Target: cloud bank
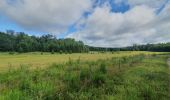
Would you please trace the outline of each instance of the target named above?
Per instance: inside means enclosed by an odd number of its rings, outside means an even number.
[[[37,30],[51,33],[60,34],[68,31],[70,26],[75,25],[76,32],[68,34],[66,37],[69,37],[84,41],[86,44],[94,46],[111,47],[118,47],[127,46],[135,44],[155,43],[164,42],[170,42],[170,4],[169,0],[0,0],[0,11],[5,15],[17,23],[17,24],[26,29]],[[122,4],[130,5],[128,10],[124,12],[113,11],[112,8],[118,6],[119,9]]]
[[[61,33],[66,31],[69,26],[73,24],[80,19],[83,13],[87,11],[91,8],[92,4],[91,0],[0,0],[0,11],[2,11],[5,15],[9,17],[21,26],[27,29],[33,29],[48,32]]]
[[[104,46],[113,47],[118,47],[127,46],[135,44],[157,43],[162,42],[169,42],[170,40],[170,28],[169,30],[170,24],[170,4],[166,4],[165,8],[158,14],[156,12],[158,9],[158,4],[163,0],[157,0],[160,2],[154,2],[156,3],[152,5],[154,6],[149,6],[150,4],[153,0],[141,0],[144,2],[141,2],[139,0],[129,0],[129,2],[131,6],[130,10],[124,13],[116,13],[111,11],[111,7],[109,4],[104,6],[95,8],[95,9],[91,16],[84,20],[82,24],[84,25],[84,30],[80,31],[77,32],[68,36],[69,37],[77,38],[78,40],[82,40],[86,42],[88,44],[94,46],[99,46],[106,47]],[[119,4],[121,1],[119,0]],[[134,2],[138,1],[140,2]]]

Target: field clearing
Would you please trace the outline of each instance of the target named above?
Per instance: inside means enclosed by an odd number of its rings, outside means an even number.
[[[0,100],[170,100],[170,92],[169,88],[170,84],[170,73],[169,67],[167,63],[167,59],[170,58],[170,54],[160,53],[156,54],[151,52],[143,52],[144,56],[139,52],[124,52],[110,55],[110,59],[103,58],[103,60],[91,61],[84,62],[84,60],[78,60],[74,61],[70,60],[64,64],[51,64],[48,68],[37,70],[29,70],[28,67],[22,67],[21,69],[8,71],[5,73],[0,73]],[[99,54],[83,54],[87,56],[88,55],[101,55]],[[50,56],[50,54],[45,54],[46,56]],[[2,55],[6,56],[9,54],[3,54]],[[103,55],[109,55],[109,54],[100,54]],[[73,55],[80,55],[78,54],[70,54]],[[21,55],[27,55],[26,53]],[[62,57],[67,55],[61,55]],[[100,58],[96,58],[95,60]]]
[[[127,52],[123,52],[103,53],[96,53],[98,52],[90,53],[82,53],[64,54],[59,54],[43,53],[43,55],[39,52],[28,53],[18,54],[11,55],[8,53],[0,53],[0,72],[2,72],[8,70],[10,68],[17,68],[21,66],[22,65],[28,65],[32,68],[36,68],[38,67],[45,68],[51,64],[55,63],[57,64],[61,64],[69,61],[69,59],[74,60],[80,59],[84,61],[95,61],[99,59],[108,59],[114,57],[132,56],[140,54],[144,54],[148,55],[153,54],[160,54],[162,53],[155,52],[151,52],[133,51],[125,51]]]

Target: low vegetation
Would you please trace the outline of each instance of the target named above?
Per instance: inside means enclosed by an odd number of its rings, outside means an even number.
[[[28,66],[21,66],[21,68],[16,70],[9,70],[8,72],[0,74],[0,99],[5,100],[90,100],[109,100],[107,99],[116,100],[170,100],[170,88],[169,90],[170,82],[170,71],[166,61],[169,56],[164,54],[160,55],[156,54],[151,55],[141,54],[136,55],[116,56],[104,59],[100,59],[96,61],[85,61],[80,58],[73,60],[70,58],[68,62],[63,64],[53,64],[49,67],[45,69],[30,70]]]
[[[34,69],[38,67],[39,68],[45,68],[49,66],[49,65],[53,63],[60,64],[66,63],[70,59],[75,60],[80,58],[83,61],[95,61],[99,59],[106,59],[114,57],[120,57],[133,55],[137,55],[142,53],[150,55],[151,54],[162,54],[158,52],[143,52],[137,51],[139,52],[110,52],[100,53],[96,52],[84,53],[80,53],[64,54],[56,53],[52,54],[52,53],[41,52],[23,53],[19,53],[13,52],[12,54],[10,53],[0,53],[0,72],[3,72],[9,70],[9,68],[18,68],[22,65],[30,66],[30,67]]]

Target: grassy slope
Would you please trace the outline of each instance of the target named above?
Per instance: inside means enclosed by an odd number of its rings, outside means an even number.
[[[55,65],[55,64],[48,68],[44,70],[29,71],[24,67],[20,70],[2,74],[0,76],[0,99],[11,100],[28,100],[32,99],[36,100],[40,100],[67,99],[65,100],[74,99],[72,100],[79,99],[100,99],[104,100],[108,99],[117,100],[169,100],[170,98],[169,91],[168,87],[170,86],[170,77],[169,73],[170,71],[166,63],[167,56],[164,55],[150,56],[145,57],[142,55],[139,56],[119,58],[115,57],[111,59],[101,60],[94,62],[91,61],[89,62],[78,60],[74,62],[70,60],[67,64],[63,65]]]
[[[140,52],[116,52],[112,54],[112,53],[103,53],[97,54],[99,53],[91,54],[84,53],[66,54],[53,54],[53,55],[49,53],[44,53],[42,56],[40,52],[29,53],[19,54],[10,55],[7,53],[0,53],[0,72],[5,71],[9,69],[9,67],[16,68],[17,68],[21,65],[28,65],[33,68],[39,67],[44,68],[48,66],[49,66],[49,64],[55,63],[60,64],[68,61],[69,59],[70,58],[74,60],[78,59],[80,57],[81,60],[86,61],[95,61],[99,59],[107,59],[107,58],[123,56],[134,55],[142,53],[149,54],[153,54],[153,52],[142,52],[138,51]],[[154,53],[156,53],[155,51]]]
[[[124,72],[123,76],[124,82],[124,86],[126,87],[120,87],[121,91],[116,97],[116,99],[122,97],[121,99],[128,100],[141,100],[139,99],[146,100],[166,100],[170,99],[170,96],[168,88],[170,85],[170,77],[168,73],[170,72],[170,70],[167,68],[170,66],[167,66],[166,61],[167,57],[160,56],[156,56],[154,57],[150,57],[145,59],[140,63],[137,66],[130,68]]]

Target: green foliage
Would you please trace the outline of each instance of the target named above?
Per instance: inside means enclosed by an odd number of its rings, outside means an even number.
[[[61,49],[59,53],[62,54],[63,52]]]
[[[104,74],[108,73],[107,72],[106,65],[105,63],[101,63],[100,68],[99,70]]]
[[[10,55],[14,55],[16,53],[14,52],[9,52]]]
[[[135,44],[132,46],[125,47],[119,48],[111,48],[97,47],[89,47],[89,50],[92,51],[100,51],[101,53],[105,53],[107,51],[115,51],[111,53],[113,53],[117,51],[149,51],[164,52],[170,52],[170,42],[166,43],[163,43],[153,44],[139,45]]]
[[[84,45],[84,43],[80,41],[76,41],[73,39],[68,38],[66,39],[56,39],[56,37],[52,35],[44,35],[40,37],[30,36],[22,32],[19,33],[9,34],[2,32],[0,32],[0,51],[13,51],[21,53],[26,52],[33,52],[37,51],[50,52],[54,51],[55,52],[63,53],[63,51],[66,52],[73,53],[71,52],[75,53],[88,52],[88,47]]]
[[[93,62],[86,62],[80,61],[78,64],[77,61],[71,61],[72,66],[68,66],[68,64],[63,64],[59,65],[55,64],[51,65],[48,69],[35,70],[31,70],[26,66],[22,66],[21,69],[8,72],[4,73],[0,73],[0,100],[85,100],[89,100],[87,99],[94,100],[128,100],[169,100],[169,85],[170,83],[169,68],[166,64],[167,55],[146,56],[142,55],[136,55],[138,56],[124,57],[120,57],[104,60],[100,60]],[[116,61],[121,58],[121,71],[119,71],[117,67],[119,63]],[[79,66],[79,69],[74,70],[75,66]]]
[[[99,72],[97,72],[93,74],[92,80],[94,85],[98,87],[104,84],[106,80],[106,76],[103,74]]]
[[[2,32],[0,32],[0,51],[6,52],[8,51],[21,52],[19,53],[26,52],[33,52],[37,51],[44,52],[52,52],[52,51],[61,53],[66,52],[71,54],[72,53],[79,53],[92,51],[100,51],[100,53],[106,53],[109,51],[152,51],[165,52],[169,52],[170,50],[170,43],[149,44],[145,45],[139,45],[135,44],[132,46],[120,48],[112,48],[92,47],[84,45],[85,44],[81,41],[76,41],[73,39],[68,38],[66,39],[58,39],[54,36],[49,34],[41,36],[42,37],[30,36],[28,35],[23,32],[15,33],[15,32],[11,30],[6,33]]]
[[[51,52],[51,54],[54,54],[55,53],[53,49]]]
[[[89,69],[84,69],[80,71],[80,80],[84,82],[90,80],[91,80],[92,74]]]
[[[19,53],[23,53],[24,51],[22,47],[19,47],[18,53],[19,51]]]
[[[72,54],[72,50],[69,50],[69,54]]]

